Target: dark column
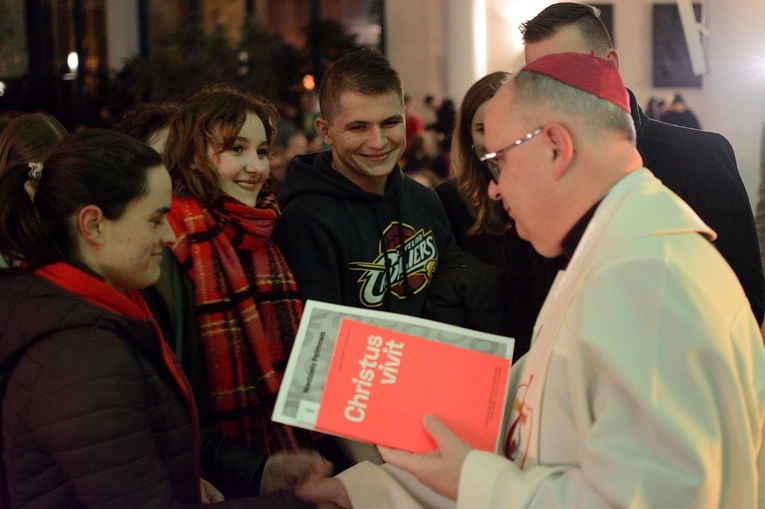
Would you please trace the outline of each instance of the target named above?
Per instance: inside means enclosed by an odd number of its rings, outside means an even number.
[[[309,0],[309,22],[310,30],[308,43],[311,59],[312,72],[318,83],[321,78],[319,75],[321,67],[318,36],[318,23],[321,15],[320,10],[320,0]]]
[[[385,0],[376,0],[375,4],[375,8],[378,9],[379,17],[380,29],[381,29],[379,45],[379,49],[383,54],[387,54],[386,39],[385,11]]]
[[[26,33],[29,61],[26,80],[19,88],[19,99],[14,107],[27,111],[41,108],[48,111],[54,111],[54,94],[52,85],[54,80],[46,79],[46,46],[44,42],[44,27],[47,13],[42,7],[41,2],[29,2],[25,2]],[[39,98],[46,98],[45,103]]]
[[[189,0],[188,5],[188,22],[191,27],[199,27],[201,24],[201,19],[199,5],[199,0]]]
[[[246,17],[248,22],[252,23],[257,21],[256,17],[255,6],[255,0],[245,0],[245,9]]]
[[[73,23],[75,43],[75,48],[78,58],[78,67],[75,81],[74,112],[73,125],[76,126],[85,121],[87,110],[87,100],[84,87],[85,59],[83,40],[84,27],[83,26],[84,17],[83,10],[83,0],[73,0]]]
[[[138,0],[138,18],[139,40],[139,48],[141,57],[145,58],[149,56],[150,46],[150,0]]]

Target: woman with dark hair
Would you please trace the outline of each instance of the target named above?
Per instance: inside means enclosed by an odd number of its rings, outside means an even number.
[[[149,145],[162,155],[169,131],[169,124],[179,108],[178,103],[142,103],[124,113],[119,122],[114,125],[113,129],[131,136]]]
[[[41,162],[49,151],[61,140],[67,135],[66,129],[53,117],[42,113],[10,115],[7,122],[0,132],[0,172],[14,163],[24,163]],[[11,261],[0,255],[0,268],[8,266]],[[13,216],[21,211],[6,208],[6,213]],[[29,187],[31,183],[27,182],[25,186]]]
[[[498,71],[485,76],[472,85],[465,95],[458,112],[452,137],[451,164],[456,177],[436,188],[449,218],[457,244],[484,262],[498,266],[502,272],[507,292],[507,305],[504,315],[504,323],[501,333],[515,338],[514,358],[518,358],[529,349],[534,322],[556,271],[554,265],[533,255],[531,245],[519,238],[500,202],[489,199],[488,186],[491,179],[479,158],[486,153],[483,122],[489,103],[503,83],[509,78],[510,73]]]
[[[75,134],[56,146],[43,162],[13,164],[0,172],[0,254],[24,263],[0,272],[0,368],[2,372],[2,479],[0,501],[3,507],[93,507],[136,508],[202,507],[201,502],[221,500],[219,492],[201,480],[198,418],[190,387],[138,290],[154,283],[159,277],[163,248],[172,244],[176,238],[166,219],[171,205],[171,181],[158,153],[145,144],[118,132],[95,129]],[[267,498],[225,502],[222,507],[279,507],[298,506],[287,492],[278,492]]]
[[[42,160],[49,150],[68,134],[66,130],[53,116],[41,113],[31,113],[18,116],[9,120],[0,133],[0,169],[15,162],[38,162]]]
[[[169,221],[178,239],[166,261],[163,276],[155,288],[159,297],[153,306],[158,316],[167,316],[168,337],[192,383],[201,418],[203,466],[211,481],[227,496],[241,496],[257,493],[271,454],[312,445],[310,433],[271,421],[273,406],[303,310],[292,273],[278,248],[269,237],[280,213],[274,196],[269,189],[269,149],[275,133],[276,110],[269,101],[220,85],[199,92],[182,104],[170,125],[164,158],[173,180],[174,196]],[[307,461],[308,450],[285,456],[284,470],[299,478],[298,471],[308,474],[321,463],[317,458]]]

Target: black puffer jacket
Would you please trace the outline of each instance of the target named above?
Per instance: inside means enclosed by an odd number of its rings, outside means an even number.
[[[76,296],[37,275],[2,275],[0,281],[0,368],[5,374],[12,366],[2,404],[3,465],[12,507],[58,507],[161,508],[198,506],[198,462],[192,425],[185,403],[161,357],[152,323],[117,315]],[[268,498],[230,501],[220,507],[302,507],[283,493]]]

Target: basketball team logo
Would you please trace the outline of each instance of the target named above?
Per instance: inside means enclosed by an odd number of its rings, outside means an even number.
[[[393,221],[384,231],[379,246],[379,254],[372,262],[352,262],[349,269],[363,271],[357,282],[361,284],[360,299],[366,307],[377,307],[381,305],[387,291],[401,299],[406,298],[407,290],[411,294],[416,294],[425,289],[431,280],[438,261],[438,254],[432,231],[416,230],[409,225]]]

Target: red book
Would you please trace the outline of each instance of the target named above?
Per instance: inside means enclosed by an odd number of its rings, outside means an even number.
[[[435,449],[436,445],[423,429],[422,420],[426,414],[435,414],[451,429],[475,448],[495,452],[502,422],[511,361],[507,358],[432,340],[350,319],[342,318],[315,426],[320,431],[414,452],[425,452]]]

